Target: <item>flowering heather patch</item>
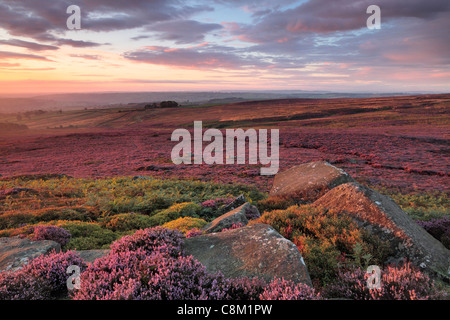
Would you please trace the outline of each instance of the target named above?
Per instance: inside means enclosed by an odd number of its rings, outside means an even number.
[[[243,223],[239,223],[237,224],[233,223],[231,227],[222,229],[221,232],[224,232],[225,231],[237,229],[243,227],[244,225]]]
[[[81,289],[74,293],[74,300],[95,299],[131,299],[135,300],[148,299],[167,299],[171,300],[184,299],[222,299],[226,293],[219,287],[224,280],[221,274],[210,275],[205,271],[205,267],[191,257],[180,256],[182,236],[179,232],[159,227],[136,231],[134,235],[124,237],[111,245],[111,252],[106,256],[95,261],[81,276]]]
[[[446,217],[435,219],[428,221],[418,221],[416,222],[434,237],[440,241],[450,250],[450,217],[446,216]]]
[[[204,231],[203,230],[194,228],[194,229],[189,230],[185,235],[186,238],[189,238],[197,236],[204,234]]]
[[[178,256],[181,249],[183,235],[178,231],[159,227],[150,228],[136,231],[133,235],[129,235],[125,236],[111,244],[111,253],[117,253],[129,251],[135,251],[139,249],[149,254],[155,251],[160,251],[174,257]]]
[[[72,265],[78,265],[82,270],[86,268],[86,264],[75,251],[67,251],[58,253],[54,252],[47,255],[42,255],[34,259],[18,272],[23,272],[29,274],[38,279],[44,279],[49,282],[51,296],[55,298],[67,293],[67,280],[69,276],[66,272],[68,267]]]
[[[56,253],[54,251],[47,255],[42,255],[34,259],[21,269],[14,272],[0,272],[0,300],[45,300],[58,298],[67,294],[67,280],[69,276],[66,272],[69,265],[77,265],[82,270],[86,269],[86,265],[82,259],[73,251],[68,251],[64,253]]]
[[[202,218],[208,221],[211,221],[222,213],[223,213],[223,208],[228,205],[234,201],[234,198],[215,198],[217,199],[213,199],[207,200],[201,203],[202,208],[201,215]]]
[[[46,225],[37,225],[32,228],[32,233],[29,237],[32,241],[45,240],[50,240],[54,241],[58,243],[62,246],[66,245],[69,241],[72,235],[64,229],[56,226]]]
[[[324,291],[324,296],[331,298],[345,298],[359,300],[417,300],[440,299],[445,298],[446,293],[437,289],[433,281],[425,274],[407,262],[400,267],[390,266],[381,271],[381,289],[368,289],[367,282],[369,275],[364,269],[358,268],[339,272],[338,278],[336,282],[326,287]]]
[[[260,296],[260,300],[321,300],[320,294],[316,293],[314,289],[304,284],[296,284],[291,281],[283,279],[273,279],[264,289]]]
[[[260,216],[259,210],[254,206],[247,206],[245,210],[245,215],[246,217],[249,221],[254,220],[259,218]]]
[[[210,208],[217,209],[224,205],[226,205],[230,204],[233,200],[233,198],[219,198],[215,199],[207,200],[201,203],[202,207],[206,208]]]
[[[211,274],[207,273],[204,266],[192,258],[183,256],[171,257],[160,251],[149,253],[139,249],[135,251],[115,252],[94,262],[81,276],[81,289],[76,291],[73,296],[73,300],[202,300],[220,300],[240,297],[244,299],[254,295],[259,289],[253,289],[251,281],[239,281],[235,284],[230,280],[223,277],[221,273]]]
[[[180,251],[181,233],[157,227],[138,231],[132,236],[128,236],[115,242],[110,253],[106,256],[98,259],[81,274],[81,288],[72,293],[73,300],[181,300],[270,299],[313,299],[317,298],[312,289],[283,280],[271,282],[268,286],[263,280],[253,278],[227,279],[220,272],[212,274],[208,273],[205,267],[191,256],[183,256]]]
[[[281,161],[280,170],[297,163],[299,156],[305,162],[320,160],[325,160],[338,165],[356,179],[362,178],[370,185],[384,185],[392,187],[398,187],[406,191],[428,191],[433,190],[444,191],[449,182],[448,161],[445,155],[445,140],[441,138],[446,134],[436,129],[429,132],[430,137],[414,137],[418,133],[410,129],[387,135],[383,132],[387,129],[372,126],[372,128],[358,129],[353,130],[325,129],[319,131],[303,129],[298,131],[293,129],[280,130],[280,157]]]
[[[141,111],[127,110],[105,130],[105,113],[92,113],[76,120],[79,115],[75,112],[73,120],[87,127],[58,130],[45,130],[45,138],[38,132],[48,126],[53,127],[66,120],[67,114],[54,116],[37,121],[28,124],[38,130],[23,136],[5,135],[0,143],[0,153],[4,162],[1,174],[8,177],[18,172],[22,174],[63,173],[75,177],[135,176],[141,169],[154,178],[196,179],[224,184],[251,184],[267,192],[273,178],[255,175],[259,168],[252,165],[223,166],[219,165],[186,165],[174,166],[170,161],[170,153],[176,142],[169,142],[172,132],[197,120],[203,120],[205,125],[220,125],[223,134],[226,128],[245,128],[249,126],[268,127],[277,126],[280,131],[280,170],[311,161],[324,160],[337,164],[357,179],[365,179],[372,185],[386,185],[423,191],[430,190],[445,191],[450,181],[448,170],[448,96],[393,97],[362,99],[343,99],[291,100],[289,104],[282,101],[250,102],[202,108],[179,108],[175,116],[169,109],[160,111],[157,117],[147,115],[141,119]],[[118,111],[111,109],[111,116]],[[217,121],[218,113],[222,121]],[[135,122],[138,117],[142,122]]]
[[[15,272],[0,272],[0,300],[46,300],[51,299],[50,293],[51,291],[51,287],[49,283],[46,279],[36,277],[32,274],[27,273],[20,270]]]

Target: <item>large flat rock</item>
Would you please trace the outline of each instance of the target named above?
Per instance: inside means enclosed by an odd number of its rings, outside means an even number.
[[[303,283],[312,286],[309,274],[300,252],[294,244],[280,235],[277,231],[267,224],[254,224],[249,226],[217,233],[213,233],[186,239],[183,246],[186,255],[191,255],[205,266],[208,271],[213,273],[220,270],[226,277],[237,278],[245,276],[262,278],[269,281],[275,277],[291,280],[297,283]]]
[[[77,251],[77,252],[81,259],[82,259],[88,264],[92,263],[96,260],[102,257],[107,255],[110,251],[109,249],[97,249],[95,250],[85,250]]]
[[[0,238],[0,271],[15,271],[21,268],[35,258],[43,254],[47,254],[54,250],[59,253],[61,246],[56,242],[48,240],[36,241],[32,241],[28,239],[22,239],[18,237],[10,237],[8,238]]]
[[[377,235],[383,240],[388,240],[394,252],[391,261],[395,262],[406,259],[410,261],[414,264],[432,272],[437,269],[444,273],[448,271],[450,260],[450,251],[441,243],[422,228],[390,198],[379,193],[363,185],[354,182],[343,184],[331,190],[312,204],[315,206],[327,208],[347,214],[353,217],[355,221],[371,232]]]
[[[272,188],[270,192],[270,196],[279,195],[292,197],[293,199],[306,201],[315,200],[329,190],[341,184],[354,181],[351,176],[341,169],[334,166],[324,161],[317,161],[295,166],[285,171],[279,173],[275,176]]]
[[[252,215],[256,216],[256,215],[260,216],[258,209],[254,206],[249,203],[246,203],[222,215],[215,219],[211,222],[206,225],[203,229],[207,233],[212,233],[219,232],[225,229],[231,228],[234,225],[239,225],[239,224],[243,226],[247,225],[249,221],[248,217],[249,211],[252,211]]]

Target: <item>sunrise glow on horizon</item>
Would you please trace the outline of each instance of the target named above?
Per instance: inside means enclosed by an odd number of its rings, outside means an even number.
[[[371,0],[367,1],[283,0],[274,2],[253,0],[211,1],[198,0],[112,1],[63,0],[25,1],[0,0],[0,94],[13,94],[118,91],[197,91],[220,90],[315,90],[361,92],[395,92],[417,91],[450,92],[450,2],[446,0],[408,1]],[[381,30],[369,30],[366,25],[368,15],[365,10],[374,3],[381,8]],[[81,10],[81,30],[68,30],[66,8],[76,4]]]

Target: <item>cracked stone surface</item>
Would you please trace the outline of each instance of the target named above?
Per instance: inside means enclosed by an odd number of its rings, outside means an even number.
[[[288,196],[298,200],[315,200],[325,193],[327,191],[341,184],[354,181],[352,177],[344,171],[324,161],[316,161],[294,166],[287,170],[279,173],[275,176],[272,188],[270,191],[270,196]]]
[[[269,281],[275,277],[291,280],[297,283],[312,285],[308,271],[301,254],[296,246],[290,241],[281,236],[277,231],[267,224],[254,224],[236,229],[204,235],[186,239],[183,248],[187,256],[191,255],[205,266],[208,271],[214,273],[220,271],[226,276],[232,278],[247,276],[252,277],[256,276]]]
[[[32,241],[29,239],[22,239],[18,237],[10,237],[8,238],[0,238],[0,271],[15,271],[20,269],[30,261],[43,254],[47,254],[54,250],[59,253],[61,246],[56,242],[48,240],[36,241]]]

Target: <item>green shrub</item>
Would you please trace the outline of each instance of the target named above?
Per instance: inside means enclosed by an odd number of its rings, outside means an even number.
[[[110,230],[101,227],[101,225],[97,223],[92,223],[76,221],[54,221],[52,224],[63,228],[69,232],[72,236],[71,240],[64,246],[64,249],[79,250],[84,250],[99,249],[107,247],[114,241],[120,237],[121,235]]]
[[[417,192],[405,193],[407,194],[397,191],[389,190],[385,188],[378,188],[379,192],[387,195],[393,199],[397,204],[415,220],[429,221],[429,220],[442,218],[450,215],[450,200],[448,197],[448,193],[444,192],[429,191],[422,193]]]
[[[177,230],[185,234],[191,230],[194,229],[202,229],[207,223],[205,220],[197,218],[187,217],[183,217],[172,221],[165,223],[162,227],[170,229]]]
[[[110,244],[118,238],[110,235],[101,237],[97,236],[87,237],[72,238],[64,247],[64,249],[71,250],[86,250],[105,249],[109,249]]]
[[[271,196],[266,199],[262,200],[257,203],[257,206],[260,212],[269,212],[275,210],[284,210],[296,204],[294,200],[290,197],[278,195],[274,195],[276,196]]]
[[[12,188],[30,188],[38,192],[26,196],[8,197],[0,201],[0,237],[20,235],[26,231],[24,225],[31,226],[39,224],[61,226],[72,234],[72,240],[67,244],[66,248],[89,249],[105,247],[120,235],[132,230],[157,226],[182,217],[201,218],[203,208],[198,204],[208,200],[222,198],[230,199],[242,194],[250,201],[260,201],[266,196],[255,187],[240,184],[226,185],[209,182],[173,179],[135,179],[131,177],[118,177],[94,179],[77,179],[56,175],[43,178],[34,177],[30,179],[14,178],[0,181],[0,190]],[[136,212],[135,216],[129,213]]]
[[[265,223],[271,225],[282,235],[293,242],[299,249],[307,264],[312,279],[322,285],[332,281],[336,276],[340,263],[355,263],[355,249],[357,244],[361,244],[360,254],[370,254],[374,262],[383,263],[382,259],[386,257],[385,249],[389,247],[388,244],[371,237],[357,226],[350,216],[331,210],[313,207],[309,204],[299,206],[292,206],[285,210],[277,210],[265,213],[254,222]]]
[[[21,225],[22,224],[30,223],[30,221],[32,221],[34,217],[30,214],[25,212],[9,212],[1,215],[0,216],[0,229],[9,229],[17,227]]]
[[[63,207],[61,208],[47,208],[36,210],[32,210],[24,212],[20,212],[14,211],[5,213],[0,216],[0,229],[16,228],[24,224],[34,224],[56,220],[69,220],[73,221],[77,220],[82,221],[89,221],[95,218],[95,213],[85,208],[71,208]]]
[[[13,229],[8,229],[0,231],[0,237],[23,236],[27,236],[33,233],[34,226],[39,225],[50,225],[62,228],[71,234],[71,238],[69,242],[63,246],[63,249],[69,249],[86,250],[106,248],[123,234],[103,228],[99,223],[76,221],[64,221],[53,221],[31,225],[29,225]]]
[[[180,203],[172,205],[171,207],[164,211],[170,211],[177,212],[183,217],[198,217],[198,216],[202,210],[202,206],[198,204],[191,202],[183,202],[185,203]]]
[[[319,287],[332,282],[335,280],[338,274],[339,266],[339,258],[342,254],[336,248],[328,242],[315,242],[310,244],[310,248],[308,254],[304,258],[310,274],[312,280],[315,285]]]
[[[167,222],[183,217],[198,217],[202,210],[202,206],[191,202],[186,202],[182,203],[175,204],[168,208],[163,210],[151,217],[151,221],[152,227],[162,225]]]
[[[9,237],[19,236],[30,235],[28,234],[32,233],[33,227],[33,225],[27,225],[25,226],[16,228],[12,228],[8,229],[0,230],[0,237]]]
[[[121,231],[121,232],[125,231],[143,229],[150,227],[152,224],[152,219],[150,216],[134,213],[123,213],[125,214],[120,214],[108,217],[101,219],[100,224],[105,228],[114,231]]]
[[[257,201],[264,198],[264,194],[254,187],[237,184],[238,185],[222,185],[209,182],[169,179],[164,180],[154,179],[134,179],[126,177],[124,178],[115,178],[101,179],[89,182],[85,181],[81,181],[81,187],[88,200],[86,205],[97,207],[106,215],[131,212],[151,215],[176,203],[185,202],[191,202],[200,203],[206,200],[224,197],[224,198],[235,197],[242,194],[253,201]]]

